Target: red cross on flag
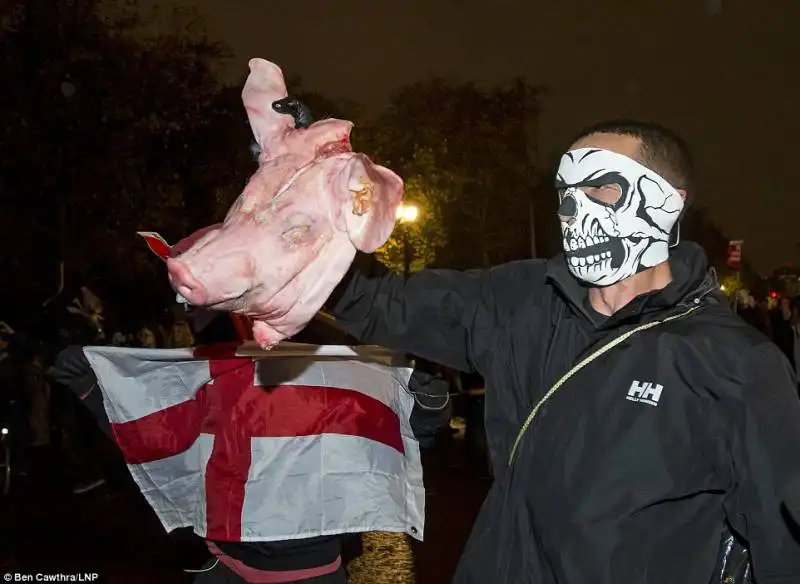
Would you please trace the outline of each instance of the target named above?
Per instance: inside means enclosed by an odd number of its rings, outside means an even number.
[[[84,351],[99,381],[112,431],[137,485],[167,530],[190,526],[201,537],[225,541],[274,541],[350,532],[381,531],[405,532],[421,541],[424,527],[424,491],[419,450],[409,423],[414,400],[406,388],[412,371],[400,355],[378,347],[322,346],[284,343],[265,353],[253,344],[162,350],[88,346]]]

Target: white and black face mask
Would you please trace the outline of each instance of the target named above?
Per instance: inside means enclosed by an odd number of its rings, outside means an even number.
[[[671,233],[680,216],[684,203],[683,198],[677,190],[658,174],[624,155],[596,148],[583,148],[567,152],[561,159],[556,180],[560,201],[558,214],[561,222],[564,248],[568,267],[575,277],[595,286],[608,286],[668,260]]]

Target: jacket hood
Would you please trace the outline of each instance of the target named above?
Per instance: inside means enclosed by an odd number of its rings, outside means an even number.
[[[692,242],[683,241],[671,250],[669,261],[673,279],[665,288],[646,293],[636,297],[631,302],[609,318],[600,320],[587,309],[589,286],[576,278],[569,271],[564,254],[560,254],[549,261],[547,271],[548,278],[556,287],[570,306],[591,321],[595,328],[605,328],[619,325],[632,320],[648,320],[691,304],[696,304],[705,299],[714,298],[714,292],[719,289],[718,279],[713,268],[709,269],[706,254],[700,246]]]

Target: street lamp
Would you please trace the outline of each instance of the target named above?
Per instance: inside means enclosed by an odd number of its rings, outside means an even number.
[[[414,222],[418,219],[419,213],[418,207],[412,204],[400,204],[397,209],[396,214],[396,219],[402,223],[410,223]]]
[[[412,204],[400,204],[397,209],[396,216],[397,220],[401,223],[402,228],[404,263],[404,278],[408,280],[412,259],[412,251],[408,236],[408,225],[416,221],[419,216],[419,211],[418,207]]]

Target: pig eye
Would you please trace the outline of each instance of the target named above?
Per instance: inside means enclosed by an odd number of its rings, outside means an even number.
[[[292,245],[297,245],[303,243],[311,230],[311,225],[298,225],[289,229],[282,234],[282,237]]]
[[[289,227],[282,234],[282,238],[290,244],[295,245],[299,244],[306,240],[312,229],[313,219],[303,214],[297,214],[290,217],[288,223]]]

